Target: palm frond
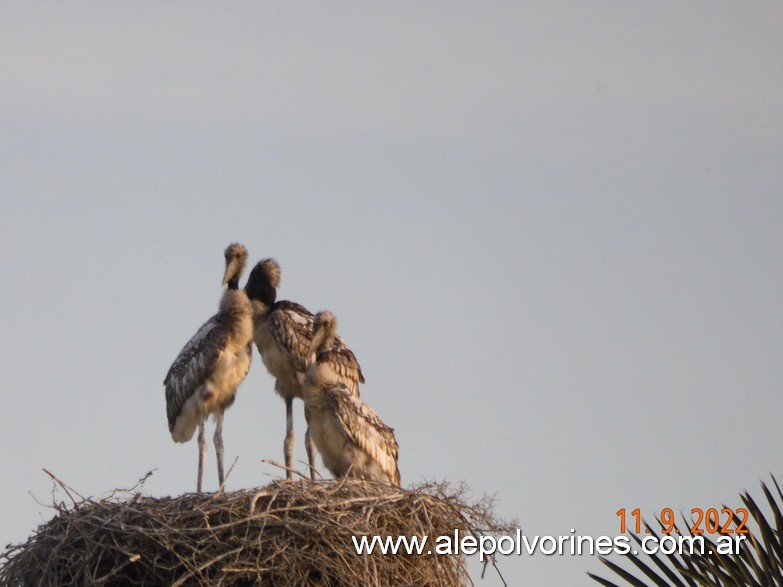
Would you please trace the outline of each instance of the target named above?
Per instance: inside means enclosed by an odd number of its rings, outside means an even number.
[[[705,545],[704,551],[684,552],[645,554],[641,548],[624,555],[600,558],[601,562],[615,574],[610,579],[588,572],[589,577],[605,587],[621,587],[629,585],[633,587],[783,587],[783,492],[777,480],[772,476],[774,491],[764,482],[760,483],[766,503],[761,505],[746,491],[739,496],[748,512],[745,539],[734,554],[719,554],[717,543],[705,534],[699,534]],[[681,534],[677,529],[677,536],[695,536],[690,530],[690,522],[682,515],[687,530]],[[646,522],[645,536],[660,538],[651,525]],[[637,546],[642,547],[642,538],[634,534],[629,534]],[[732,522],[736,528],[742,521],[735,511]],[[631,564],[632,570],[621,566],[623,559]]]

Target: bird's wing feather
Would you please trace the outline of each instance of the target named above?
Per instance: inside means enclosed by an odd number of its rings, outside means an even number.
[[[386,425],[372,408],[350,393],[346,386],[339,384],[327,389],[325,394],[328,407],[337,418],[346,434],[353,442],[373,459],[394,483],[399,483],[398,456],[399,447],[392,429]]]
[[[299,371],[306,371],[310,357],[310,347],[313,337],[313,314],[297,303],[286,301],[280,301],[275,304],[267,321],[267,327],[284,353]]]
[[[298,371],[305,372],[313,359],[311,352],[311,346],[314,334],[314,315],[304,307],[297,303],[283,300],[276,303],[269,315],[267,326],[280,347]],[[340,381],[346,385],[353,395],[359,396],[359,383],[365,382],[360,366],[354,354],[341,337],[336,336],[331,349],[327,354],[329,358],[329,365],[337,375]]]
[[[185,403],[207,378],[227,341],[229,334],[217,314],[205,322],[183,348],[171,366],[164,380],[168,422],[171,431]]]
[[[318,359],[319,363],[326,363],[337,376],[340,382],[344,384],[354,396],[359,397],[359,384],[365,382],[359,363],[354,354],[347,345],[343,339],[337,336],[331,349],[325,353],[321,353]]]

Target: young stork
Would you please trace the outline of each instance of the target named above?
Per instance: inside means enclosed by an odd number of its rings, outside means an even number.
[[[286,402],[286,434],[284,442],[284,455],[287,479],[292,477],[294,439],[292,406],[294,398],[302,398],[302,386],[309,363],[309,357],[313,339],[313,314],[301,305],[286,300],[276,301],[277,289],[280,283],[280,266],[274,259],[269,258],[258,262],[249,275],[245,288],[254,310],[254,340],[268,372],[276,379],[275,390]],[[365,381],[356,357],[340,337],[333,338],[329,364],[338,379],[352,395],[359,397],[359,384]],[[305,441],[311,477],[315,481],[315,448],[308,425]],[[305,418],[309,417],[305,409]]]
[[[379,417],[375,411],[351,393],[332,369],[333,342],[336,335],[336,318],[330,311],[316,313],[310,363],[303,387],[303,397],[314,441],[326,467],[336,477],[347,477],[384,481],[396,485],[401,484],[398,466],[398,445],[393,432]]]
[[[216,426],[213,438],[216,452],[219,483],[224,483],[222,424],[225,410],[233,404],[238,387],[247,375],[252,359],[253,314],[250,302],[244,291],[238,288],[238,283],[246,262],[247,251],[241,244],[233,243],[225,251],[226,268],[222,284],[228,287],[220,301],[218,313],[207,320],[184,347],[171,366],[164,380],[168,423],[173,440],[180,443],[189,442],[198,426],[198,443],[199,455],[197,491],[201,492],[204,466],[207,453],[204,431],[206,419],[211,414],[215,415]]]

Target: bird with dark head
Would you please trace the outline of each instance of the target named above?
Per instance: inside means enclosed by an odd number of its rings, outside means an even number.
[[[288,479],[292,476],[294,438],[292,405],[295,398],[302,398],[302,386],[308,366],[314,331],[312,313],[299,304],[285,300],[277,301],[277,289],[280,284],[280,266],[274,259],[269,258],[258,262],[249,275],[245,290],[252,304],[254,313],[254,340],[267,370],[275,379],[275,391],[284,399],[286,407],[286,434],[284,442],[284,456]],[[359,384],[364,382],[363,374],[354,354],[339,336],[335,336],[332,342],[333,369],[352,394],[359,396]],[[304,437],[312,479],[315,480],[315,447],[308,429]],[[306,420],[308,415],[305,409]]]
[[[280,285],[281,275],[280,267],[276,260],[269,258],[261,261],[252,269],[245,286],[245,290],[249,298],[261,303],[267,307],[272,307],[276,302],[277,289]]]
[[[226,267],[222,283],[228,287],[221,297],[218,313],[207,320],[184,347],[171,366],[164,381],[168,423],[174,442],[187,442],[192,438],[197,427],[199,455],[197,491],[201,491],[207,449],[204,433],[206,419],[211,414],[215,415],[216,425],[213,440],[215,445],[219,481],[222,486],[224,479],[222,425],[225,410],[233,404],[237,389],[248,373],[252,358],[253,310],[247,295],[237,287],[248,255],[243,245],[234,243],[225,250]]]
[[[310,350],[310,362],[303,385],[303,398],[313,439],[327,469],[336,477],[348,477],[383,481],[396,485],[400,484],[400,476],[397,462],[399,447],[393,432],[380,418],[375,411],[350,392],[333,369],[333,343],[336,336],[337,320],[331,312],[323,311],[316,314],[314,321],[314,335]]]

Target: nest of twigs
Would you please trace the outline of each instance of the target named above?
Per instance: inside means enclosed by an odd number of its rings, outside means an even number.
[[[84,499],[68,505],[56,504],[57,515],[39,527],[26,543],[9,547],[0,559],[0,585],[13,587],[77,585],[107,586],[208,585],[212,586],[289,585],[355,586],[360,585],[472,585],[463,556],[431,554],[409,555],[357,554],[352,537],[429,536],[428,546],[435,553],[434,540],[439,535],[492,534],[509,530],[509,525],[495,519],[490,498],[469,502],[467,487],[431,483],[408,489],[370,482],[343,480],[311,482],[276,481],[263,488],[216,494],[187,494],[177,497],[157,498],[131,492],[116,492],[104,500]]]

